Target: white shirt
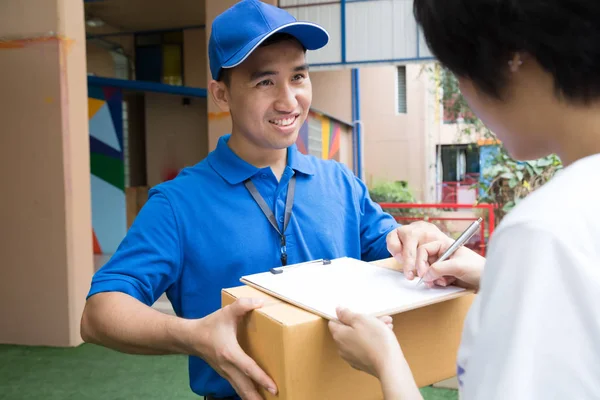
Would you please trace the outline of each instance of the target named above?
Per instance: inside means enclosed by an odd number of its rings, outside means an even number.
[[[565,400],[600,399],[600,154],[577,161],[557,174],[552,180],[519,203],[502,222],[492,236],[479,294],[467,316],[458,357],[458,373],[461,400],[524,399]]]

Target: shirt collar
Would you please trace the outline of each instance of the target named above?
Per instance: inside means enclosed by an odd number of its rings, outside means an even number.
[[[214,170],[224,179],[231,184],[238,184],[255,175],[260,169],[248,163],[235,154],[229,147],[227,143],[231,135],[227,134],[219,138],[217,146],[215,150],[209,154],[208,161]],[[314,175],[314,167],[307,156],[298,151],[296,144],[294,144],[288,148],[288,158],[287,163],[294,171],[302,173],[306,175]]]

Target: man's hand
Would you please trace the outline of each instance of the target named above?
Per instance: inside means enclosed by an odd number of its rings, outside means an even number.
[[[403,271],[408,280],[412,280],[417,276],[419,276],[416,263],[418,247],[431,242],[452,243],[452,239],[446,235],[433,224],[422,221],[418,221],[411,224],[402,226],[389,233],[387,237],[387,248],[390,253],[403,267]],[[444,286],[450,283],[442,277],[437,283]]]
[[[263,400],[253,383],[255,382],[273,394],[278,393],[274,381],[241,349],[237,339],[238,324],[249,312],[262,306],[262,301],[255,299],[239,299],[232,304],[225,307],[202,319],[191,321],[195,325],[190,332],[189,340],[194,353],[203,359],[221,375],[231,383],[239,396],[244,400]]]

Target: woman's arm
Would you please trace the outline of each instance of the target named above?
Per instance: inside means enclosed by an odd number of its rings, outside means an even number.
[[[409,367],[405,359],[399,344],[392,330],[391,317],[376,318],[354,313],[344,309],[338,309],[337,315],[340,322],[330,321],[329,326],[342,358],[355,368],[368,373],[380,379],[385,400],[407,400],[422,399]]]
[[[422,400],[422,396],[417,386],[410,369],[403,355],[397,362],[390,364],[379,376],[384,396],[384,400]]]

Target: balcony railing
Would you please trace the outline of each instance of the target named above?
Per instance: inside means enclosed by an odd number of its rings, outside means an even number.
[[[495,228],[495,219],[494,210],[497,205],[489,204],[473,204],[441,203],[428,204],[412,203],[379,203],[382,208],[393,216],[399,223],[406,224],[423,220],[433,223],[443,232],[452,237],[456,238],[464,231],[469,224],[483,216],[483,222],[479,230],[478,234],[474,235],[471,239],[465,246],[484,256],[487,251],[487,245],[492,234]]]
[[[464,180],[458,181],[445,181],[438,184],[438,200],[442,203],[455,203],[468,204],[475,203],[478,198],[478,190],[475,186],[479,181],[479,174],[467,174]]]

